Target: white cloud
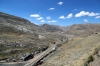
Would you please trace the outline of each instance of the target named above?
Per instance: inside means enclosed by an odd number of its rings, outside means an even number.
[[[67,18],[71,18],[73,15],[71,12],[67,17]]]
[[[53,23],[58,21],[55,20],[52,20],[47,22],[53,22]]]
[[[49,8],[49,10],[54,10],[56,8]]]
[[[53,21],[49,21],[47,22],[51,22]]]
[[[77,9],[72,10],[75,11],[77,11]]]
[[[31,14],[30,17],[40,17],[40,15],[38,14]]]
[[[63,16],[58,17],[61,19],[66,19],[66,17],[62,15]]]
[[[75,17],[79,17],[84,16],[89,14],[89,12],[81,11],[81,12],[76,14]]]
[[[47,16],[46,19],[49,20],[52,18],[49,16]]]
[[[52,20],[52,22],[58,22],[56,20]]]
[[[81,11],[81,12],[76,14],[75,17],[79,17],[86,16],[95,16],[100,15],[100,13],[89,12]]]
[[[100,18],[100,16],[96,16],[95,18]]]
[[[82,21],[87,22],[88,22],[88,19],[85,19]]]
[[[62,5],[64,3],[62,2],[58,2],[59,5]]]
[[[45,22],[45,20],[41,20],[41,22]]]
[[[92,12],[87,15],[89,16],[95,16],[100,15],[100,13],[96,13]]]
[[[42,20],[43,18],[44,17],[41,17],[37,18],[37,20]]]

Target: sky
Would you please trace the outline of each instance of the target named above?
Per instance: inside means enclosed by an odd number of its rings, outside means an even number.
[[[0,12],[2,12],[17,16],[27,19],[33,23],[38,25],[48,23],[46,24],[50,24],[57,25],[66,26],[74,24],[79,24],[94,23],[100,23],[100,0],[0,0]]]

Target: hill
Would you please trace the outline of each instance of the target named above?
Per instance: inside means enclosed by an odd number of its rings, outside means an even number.
[[[47,24],[43,24],[39,26],[49,32],[62,32],[63,31],[63,27],[58,25],[51,25]]]
[[[100,43],[99,41],[100,33],[100,24],[76,24],[69,26],[64,27],[56,25],[42,24],[44,25],[36,25],[27,20],[23,18],[8,14],[1,12],[0,13],[0,60],[8,60],[8,58],[11,63],[14,58],[17,61],[24,61],[20,59],[24,58],[23,57],[30,54],[35,55],[43,51],[44,48],[48,48],[51,45],[55,43],[59,44],[57,46],[57,47],[59,46],[61,47],[57,48],[57,52],[56,50],[53,55],[49,56],[49,58],[47,61],[46,60],[42,66],[57,66],[55,65],[62,66],[68,64],[70,66],[70,64],[75,64],[77,66],[81,66],[83,64],[87,64],[89,56],[90,58],[93,53],[94,53],[96,48],[99,47]],[[69,41],[70,37],[72,40]],[[81,61],[81,63],[78,62]]]
[[[21,59],[25,54],[29,53],[27,54],[36,54],[43,51],[41,50],[46,47],[48,47],[54,43],[54,42],[59,41],[64,38],[65,38],[65,36],[61,34],[53,34],[50,32],[48,32],[42,28],[40,28],[40,26],[34,24],[27,20],[23,18],[8,14],[1,12],[0,13],[0,60],[4,59],[7,60],[5,59],[10,59],[11,62],[13,60],[11,59],[16,59],[16,61],[20,61],[20,57]]]
[[[83,36],[83,37],[91,35],[95,33],[96,33],[100,32],[100,24],[76,24],[69,26],[65,27],[65,30],[66,34],[67,34],[71,35],[69,34],[76,36]]]
[[[66,43],[59,48],[59,50],[51,55],[49,56],[51,57],[46,59],[46,60],[41,66],[90,66],[87,64],[91,62],[92,64],[91,65],[91,66],[92,66],[92,65],[95,66],[100,66],[99,60],[100,61],[99,55],[96,55],[96,52],[97,54],[99,50],[100,52],[100,39],[99,41],[100,37],[100,33],[96,34],[94,34],[90,36],[86,37],[82,38],[84,37],[78,38],[79,37],[75,38],[67,43]],[[96,60],[94,63],[93,60]]]
[[[39,32],[41,32],[44,30],[38,27],[38,26],[23,18],[11,15],[4,13],[0,12],[0,24],[8,27],[12,27],[17,30],[29,33],[33,34],[33,33],[41,31]],[[2,26],[1,25],[1,27],[2,27]]]

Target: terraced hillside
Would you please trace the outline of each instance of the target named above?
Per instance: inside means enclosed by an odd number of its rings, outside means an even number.
[[[56,53],[43,63],[41,66],[87,66],[90,61],[92,61],[91,57],[95,54],[97,48],[100,48],[100,33],[98,34],[94,34],[90,36],[82,38],[76,38],[69,42],[63,45],[57,53]]]

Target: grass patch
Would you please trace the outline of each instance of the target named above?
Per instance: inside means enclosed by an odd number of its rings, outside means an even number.
[[[92,55],[91,54],[88,58],[88,59],[84,64],[84,66],[89,66],[89,63],[93,61],[94,60]]]
[[[84,66],[89,66],[89,65],[90,62],[94,61],[94,60],[93,56],[97,54],[98,54],[98,53],[100,50],[100,46],[95,49],[94,50],[93,54],[88,57],[88,59],[84,64]]]

